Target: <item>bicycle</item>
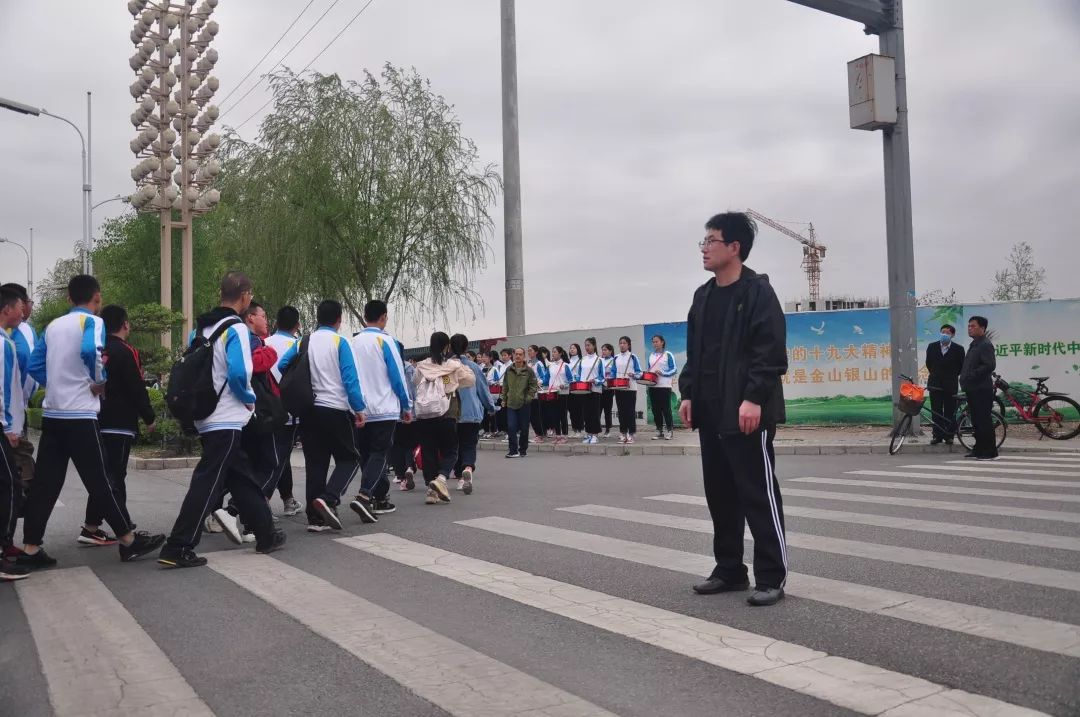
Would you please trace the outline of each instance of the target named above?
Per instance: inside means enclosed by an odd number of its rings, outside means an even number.
[[[1065,393],[1050,391],[1046,384],[1049,377],[1030,377],[1037,385],[1033,392],[1013,387],[998,374],[993,373],[994,386],[1016,411],[1018,418],[1027,423],[1032,423],[1044,436],[1056,440],[1068,440],[1080,434],[1080,404]],[[1015,394],[1020,394],[1027,405],[1021,402]]]
[[[922,421],[936,427],[941,433],[950,434],[950,423],[956,426],[956,436],[962,446],[971,451],[974,446],[974,428],[966,402],[966,396],[958,395],[956,414],[950,422],[946,416],[936,412],[926,406],[927,391],[937,389],[917,385],[911,377],[901,374],[900,376],[904,381],[900,388],[900,399],[896,406],[904,415],[897,423],[892,432],[889,448],[889,455],[896,455],[901,449],[911,432],[910,428],[915,415],[920,415]],[[1006,437],[1007,425],[1002,415],[996,411],[991,413],[997,447],[1001,446]]]

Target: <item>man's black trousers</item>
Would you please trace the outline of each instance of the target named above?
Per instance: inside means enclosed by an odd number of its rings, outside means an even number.
[[[760,587],[783,587],[787,576],[787,559],[783,510],[778,481],[775,475],[775,458],[773,447],[775,428],[761,429],[751,434],[718,435],[714,403],[695,401],[692,406],[692,424],[697,427],[700,441],[705,495],[714,526],[714,553],[716,564],[712,576],[736,583],[744,581],[748,572],[743,562],[744,542],[744,524],[748,524],[754,540],[754,571],[756,585]]]
[[[49,518],[64,484],[69,461],[73,463],[92,501],[101,507],[102,514],[106,522],[119,538],[132,531],[122,495],[118,493],[109,477],[96,419],[70,419],[42,418],[42,438],[39,443],[36,474],[27,496],[24,511],[24,543],[41,546]]]
[[[199,543],[206,516],[219,504],[222,495],[226,492],[231,494],[232,502],[238,510],[241,522],[256,535],[257,545],[269,545],[273,531],[272,516],[249,459],[242,447],[241,430],[219,430],[201,434],[202,456],[194,471],[179,514],[163,549],[163,554],[176,555],[184,548],[194,549]]]
[[[992,417],[992,411],[994,404],[994,392],[992,388],[965,391],[968,401],[968,409],[971,415],[975,444],[972,450],[976,456],[987,457],[994,457],[998,455],[997,444]]]
[[[123,434],[103,432],[100,437],[105,457],[106,469],[116,494],[121,499],[120,504],[125,516],[131,522],[126,506],[126,478],[131,445],[134,441],[134,437]],[[86,525],[95,526],[100,526],[104,518],[105,509],[91,497],[88,497],[86,509],[85,521]]]
[[[355,435],[353,415],[350,411],[316,406],[302,418],[301,427],[306,473],[307,514],[313,524],[321,524],[323,520],[320,514],[312,509],[314,499],[321,498],[332,507],[337,506],[359,469],[360,457]],[[335,465],[333,472],[328,476],[331,457]]]
[[[359,491],[367,496],[382,500],[386,498],[389,488],[389,483],[386,472],[388,458],[398,421],[394,420],[367,422],[364,427],[356,430],[357,443],[361,458],[361,483]]]
[[[953,392],[931,390],[929,393],[931,409],[934,414],[932,437],[937,440],[953,440],[956,433],[955,417],[958,402]]]

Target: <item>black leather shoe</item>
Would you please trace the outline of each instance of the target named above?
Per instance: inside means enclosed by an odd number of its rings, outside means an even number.
[[[744,580],[736,583],[726,581],[720,578],[715,577],[711,577],[701,583],[693,586],[693,590],[698,594],[707,595],[727,592],[748,590],[749,586],[748,580]]]
[[[978,457],[976,453],[972,452],[974,451],[966,453],[963,457],[966,459],[974,459]]]
[[[747,599],[747,603],[753,606],[769,606],[774,605],[784,597],[784,592],[782,588],[769,588],[755,587],[754,591]]]
[[[932,446],[941,444],[944,441],[940,438],[934,438],[930,441],[930,445]]]

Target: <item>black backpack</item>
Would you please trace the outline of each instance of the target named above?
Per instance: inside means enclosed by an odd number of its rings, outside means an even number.
[[[310,359],[308,353],[308,344],[310,336],[305,336],[301,339],[298,349],[297,356],[283,373],[279,385],[281,400],[288,413],[295,417],[302,417],[310,412],[314,406],[315,395],[312,386]]]
[[[288,420],[288,415],[285,409],[281,398],[273,393],[267,373],[252,377],[251,385],[256,396],[254,415],[248,425],[259,434],[269,434],[284,426]]]
[[[169,412],[189,432],[195,421],[205,419],[213,413],[227,385],[227,381],[223,383],[220,389],[216,388],[213,381],[214,346],[218,339],[233,325],[242,323],[238,317],[224,320],[209,337],[204,337],[197,331],[192,343],[172,366],[166,397],[166,405]]]

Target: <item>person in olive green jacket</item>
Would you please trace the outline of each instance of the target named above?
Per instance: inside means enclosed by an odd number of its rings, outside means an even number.
[[[509,451],[506,458],[526,457],[528,448],[531,401],[536,397],[539,386],[535,372],[526,364],[524,349],[516,348],[513,354],[513,362],[504,372],[502,401],[507,414],[509,441]]]

